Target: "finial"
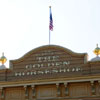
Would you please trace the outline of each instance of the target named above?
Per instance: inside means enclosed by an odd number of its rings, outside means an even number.
[[[3,51],[2,56],[4,56],[4,52]]]
[[[96,44],[96,45],[98,49],[98,44]]]
[[[7,60],[5,56],[4,57],[4,53],[3,51],[2,56],[0,59],[1,64],[2,62],[2,66]]]
[[[98,43],[96,46],[97,46],[93,52],[98,56],[99,54],[100,56],[100,48],[98,47]]]

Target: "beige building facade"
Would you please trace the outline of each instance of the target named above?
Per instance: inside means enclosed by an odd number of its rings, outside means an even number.
[[[10,61],[10,68],[8,69],[1,69],[0,72],[0,100],[100,100],[100,61],[98,60],[94,61],[88,61],[87,58],[87,54],[85,53],[76,53],[66,48],[60,46],[54,45],[45,45],[47,46],[42,46],[38,48],[34,49],[27,53],[22,57],[18,59]]]

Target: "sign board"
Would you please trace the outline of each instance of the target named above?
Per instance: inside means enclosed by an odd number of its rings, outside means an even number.
[[[83,54],[75,53],[65,48],[57,46],[44,46],[33,50],[29,52],[19,59],[17,60],[11,61],[12,68],[15,69],[15,74],[16,76],[20,75],[18,76],[30,75],[43,74],[54,73],[63,72],[76,71],[80,71],[81,69],[80,65],[84,64],[84,62],[86,54]]]

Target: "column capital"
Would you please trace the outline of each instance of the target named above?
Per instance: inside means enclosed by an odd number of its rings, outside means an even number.
[[[56,83],[57,87],[59,84],[60,83]]]
[[[68,84],[68,82],[64,82],[64,83],[65,88]]]
[[[0,87],[0,90],[4,89],[2,88],[4,87]]]
[[[24,85],[24,88],[27,88],[27,85]]]
[[[90,81],[91,85],[94,85],[94,81]]]
[[[33,88],[36,86],[34,84],[30,86]]]
[[[98,80],[99,85],[100,84],[100,80]]]
[[[56,87],[58,88],[59,87],[59,83],[56,83]]]

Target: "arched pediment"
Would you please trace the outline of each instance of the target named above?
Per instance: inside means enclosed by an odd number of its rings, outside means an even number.
[[[33,67],[35,63],[36,64],[43,64],[42,67],[43,65],[47,66],[46,63],[48,64],[48,63],[52,64],[50,63],[58,62],[65,62],[67,65],[67,63],[71,63],[73,64],[76,60],[77,64],[81,61],[81,63],[84,63],[84,59],[85,61],[86,59],[87,54],[85,53],[76,53],[66,48],[60,46],[54,45],[44,45],[46,46],[42,46],[34,49],[30,51],[20,58],[15,60],[11,60],[10,63],[11,64],[10,67],[14,68],[25,67],[27,65],[32,64]],[[63,63],[61,63],[62,66]],[[57,65],[59,65],[58,63]]]

